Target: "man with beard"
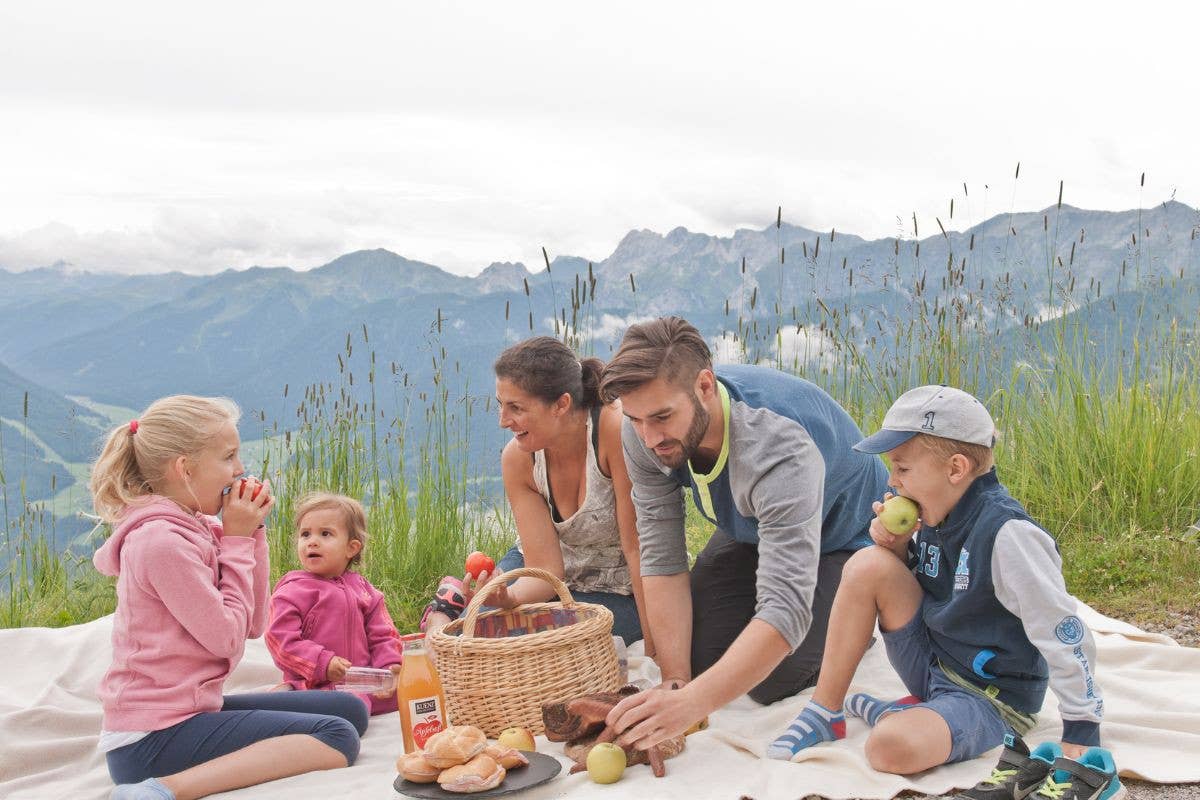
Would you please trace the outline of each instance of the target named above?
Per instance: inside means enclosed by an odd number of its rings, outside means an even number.
[[[880,459],[851,449],[863,436],[854,421],[827,393],[808,381],[767,367],[736,365],[713,369],[709,348],[696,328],[676,316],[631,326],[602,376],[599,392],[606,401],[619,398],[625,418],[622,435],[639,532],[644,593],[664,686],[679,690],[642,692],[623,701],[607,717],[624,743],[645,749],[673,736],[744,693],[766,705],[814,685],[822,659],[830,610],[844,564],[853,551],[871,544],[872,501],[882,499],[888,475]],[[689,488],[696,506],[716,528],[689,574],[685,535],[684,487]]]

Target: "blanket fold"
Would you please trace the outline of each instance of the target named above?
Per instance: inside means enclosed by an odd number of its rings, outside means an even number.
[[[31,628],[0,630],[0,648],[9,664],[0,692],[0,797],[13,799],[63,797],[97,800],[108,797],[112,787],[103,756],[96,751],[102,712],[94,691],[110,660],[111,616],[63,629]],[[906,789],[935,795],[971,785],[989,774],[1000,749],[969,762],[945,766],[906,778],[872,771],[861,752],[868,728],[859,720],[849,720],[847,739],[800,752],[794,764],[763,759],[766,746],[805,704],[812,691],[763,708],[744,696],[711,716],[709,729],[690,735],[686,750],[672,762],[668,778],[654,779],[649,770],[630,770],[621,781],[622,795],[642,798],[751,796],[757,800],[793,800],[816,794],[830,798],[889,798]],[[1200,649],[1179,647],[1169,637],[1146,632],[1080,605],[1080,614],[1097,635],[1099,674],[1108,704],[1102,729],[1103,744],[1113,751],[1121,775],[1164,783],[1200,782]],[[394,798],[395,758],[403,749],[398,719],[386,715],[372,718],[357,765],[349,769],[309,774],[214,797],[230,800],[264,800],[285,795],[298,800],[335,797]],[[226,693],[261,690],[281,680],[262,640],[252,640],[226,686]],[[901,696],[903,689],[879,645],[869,650],[850,689],[880,696]],[[611,798],[609,787],[592,784],[585,774],[562,775],[521,795],[529,800]],[[1027,738],[1031,745],[1059,736],[1061,729],[1054,696],[1049,693],[1036,727]],[[655,664],[642,656],[640,643],[630,649],[631,678],[658,679]],[[538,749],[568,762],[559,745],[538,736]]]

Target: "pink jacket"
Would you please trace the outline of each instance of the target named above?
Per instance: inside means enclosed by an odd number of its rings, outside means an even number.
[[[325,689],[332,685],[327,679],[327,667],[334,656],[345,658],[355,666],[382,668],[401,663],[395,627],[388,613],[383,595],[360,574],[348,571],[336,578],[324,578],[302,570],[286,573],[279,581],[270,600],[270,626],[266,634],[266,643],[286,682],[296,689]],[[364,696],[374,714],[397,710],[395,699],[386,700]]]
[[[103,574],[117,576],[117,602],[112,633],[113,659],[97,691],[104,708],[103,728],[107,731],[146,731],[166,728],[199,713],[221,710],[223,683],[242,657],[246,639],[261,636],[266,624],[269,581],[269,562],[265,530],[261,527],[250,537],[223,537],[221,523],[216,518],[190,514],[166,498],[151,495],[146,503],[129,507],[111,536],[94,554],[94,565]]]

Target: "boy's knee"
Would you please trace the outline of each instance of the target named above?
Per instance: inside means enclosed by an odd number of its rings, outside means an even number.
[[[914,771],[911,766],[918,754],[914,750],[911,738],[903,736],[901,731],[886,727],[877,727],[872,732],[865,743],[864,751],[870,766],[877,771],[894,774],[909,774]]]
[[[891,551],[876,544],[856,551],[846,562],[842,570],[841,586],[857,585],[865,581],[871,581],[899,570],[907,571],[907,566]]]
[[[894,775],[904,775],[907,762],[907,743],[902,736],[894,735],[886,729],[875,729],[866,740],[866,744],[863,748],[867,763],[871,765],[871,769],[881,772],[890,772]]]

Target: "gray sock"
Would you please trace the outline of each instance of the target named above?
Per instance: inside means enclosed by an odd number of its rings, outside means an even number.
[[[116,786],[110,797],[110,800],[176,800],[173,792],[158,780],[153,777],[136,784],[121,784]]]

